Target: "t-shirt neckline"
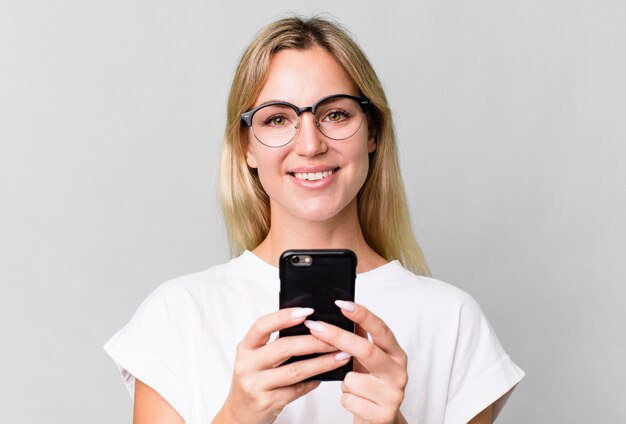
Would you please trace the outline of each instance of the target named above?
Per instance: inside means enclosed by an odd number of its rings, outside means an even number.
[[[267,275],[271,275],[275,278],[279,273],[279,269],[262,259],[251,251],[245,250],[241,256],[255,262],[260,271]],[[392,260],[378,267],[362,273],[357,274],[357,279],[369,278],[379,273],[399,267],[402,268],[401,263],[397,260]]]

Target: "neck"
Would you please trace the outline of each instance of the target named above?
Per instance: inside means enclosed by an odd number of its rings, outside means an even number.
[[[366,242],[358,219],[356,199],[339,214],[328,220],[320,221],[307,221],[291,215],[287,216],[283,214],[276,216],[272,207],[271,224],[270,230],[264,241],[254,250],[255,254],[265,261],[273,265],[278,266],[280,254],[284,251],[290,249],[349,249],[355,252],[358,258],[357,273],[365,272],[381,266],[387,262],[384,258],[380,257]]]

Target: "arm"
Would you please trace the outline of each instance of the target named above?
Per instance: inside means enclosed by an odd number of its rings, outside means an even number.
[[[184,421],[171,405],[153,389],[138,379],[135,379],[134,409],[133,420],[133,424],[184,424]]]
[[[468,424],[491,424],[493,423],[492,418],[492,405],[490,405],[471,420]]]

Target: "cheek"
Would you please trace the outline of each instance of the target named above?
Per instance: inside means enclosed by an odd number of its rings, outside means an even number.
[[[366,141],[364,141],[358,150],[354,151],[352,156],[353,158],[353,162],[355,165],[355,170],[360,178],[364,180],[368,173],[370,164],[369,153],[369,143]]]
[[[280,182],[282,177],[280,164],[281,162],[279,155],[271,155],[275,152],[256,152],[259,154],[253,155],[254,164],[257,170],[260,181],[265,191],[269,194],[273,191],[272,188],[277,186]],[[250,165],[250,160],[248,160],[248,164]]]
[[[358,170],[359,187],[358,190],[360,190],[365,182],[366,181],[369,170],[370,163],[369,162],[369,155],[366,153],[360,160]]]
[[[260,169],[258,171],[258,175],[261,185],[267,194],[271,197],[272,197],[274,190],[271,188],[275,185],[273,183],[272,185],[272,180],[265,172]]]

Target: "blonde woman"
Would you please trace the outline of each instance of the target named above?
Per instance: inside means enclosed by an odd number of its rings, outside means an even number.
[[[429,270],[412,232],[399,169],[391,115],[381,84],[363,52],[339,25],[319,18],[303,19],[295,17],[274,22],[261,31],[243,55],[236,72],[229,97],[226,132],[220,171],[220,193],[229,236],[236,258],[225,264],[165,282],[144,301],[130,322],[104,346],[120,369],[134,400],[134,423],[344,423],[491,423],[524,373],[509,359],[476,302],[464,291],[427,277]],[[337,302],[342,313],[356,324],[356,335],[326,323],[306,319],[313,311],[307,307],[277,310],[279,285],[277,263],[282,251],[300,248],[348,248],[358,255],[356,302]],[[302,382],[308,377],[345,365],[352,356],[355,366],[342,382]],[[311,335],[274,339],[274,332],[305,322]],[[323,353],[312,359],[281,366],[290,356]]]

